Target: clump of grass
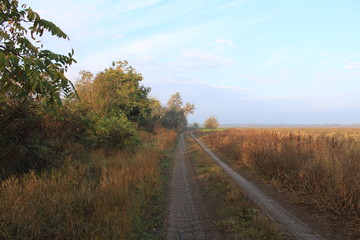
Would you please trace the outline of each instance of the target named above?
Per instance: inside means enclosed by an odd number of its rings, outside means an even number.
[[[310,129],[307,133],[305,129],[290,131],[289,129],[283,130],[232,129],[227,131],[202,134],[202,139],[215,150],[227,157],[235,166],[246,167],[252,169],[273,182],[292,191],[296,191],[298,196],[302,196],[302,200],[318,208],[332,213],[340,220],[348,219],[352,229],[360,234],[360,189],[359,185],[360,179],[360,142],[356,134],[354,135],[347,129],[342,133],[332,129],[327,132],[323,129]]]
[[[100,150],[92,153],[89,162],[79,162],[67,165],[59,169],[50,172],[39,174],[31,172],[20,177],[11,177],[1,182],[0,191],[0,239],[134,239],[140,236],[136,232],[152,234],[149,224],[144,223],[142,219],[151,219],[151,214],[156,214],[150,205],[153,199],[162,188],[160,164],[163,153],[159,148],[164,149],[168,148],[175,138],[177,133],[161,131],[151,139],[154,143],[138,148],[135,153],[123,151],[115,152],[109,155]]]
[[[256,207],[242,191],[232,181],[204,152],[190,137],[187,140],[189,144],[188,149],[192,162],[193,161],[197,178],[205,190],[205,194],[215,202],[211,204],[216,205],[214,225],[219,231],[229,235],[233,238],[238,239],[260,239],[272,240],[287,239],[279,229],[264,215]]]

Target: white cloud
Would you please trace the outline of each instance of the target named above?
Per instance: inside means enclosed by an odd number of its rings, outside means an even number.
[[[143,55],[145,56],[139,56],[141,57],[137,58],[137,60],[143,62],[153,61],[156,59],[154,57]]]
[[[292,97],[286,96],[268,96],[264,97],[252,96],[245,96],[247,97],[243,97],[240,99],[254,101],[260,100],[258,101],[265,100],[263,101],[272,100],[279,100],[283,101],[296,100],[301,100],[306,99],[302,97],[290,96]]]
[[[272,67],[281,64],[286,60],[287,60],[289,56],[290,50],[289,48],[285,48],[276,52],[269,57],[265,62],[263,66],[266,67]]]
[[[127,12],[137,10],[154,5],[155,5],[161,1],[159,0],[132,0],[130,1],[121,1],[121,8],[119,8],[120,12]]]
[[[349,69],[360,69],[360,65],[352,64],[348,65],[344,68]]]
[[[182,53],[175,61],[171,63],[172,68],[181,71],[185,71],[189,69],[197,71],[210,70],[208,69],[214,70],[224,68],[235,63],[232,59],[221,57],[217,55],[197,49],[190,49]]]
[[[171,45],[172,44],[177,41],[172,41],[174,38],[174,34],[160,34],[156,35],[153,35],[146,38],[143,38],[125,45],[118,50],[124,53],[128,53],[134,55],[139,55],[155,53],[155,52],[159,53],[160,50],[165,49],[166,49],[169,44]]]
[[[231,48],[235,46],[234,42],[230,40],[221,39],[217,39],[212,43],[211,44],[215,50],[224,50],[226,48]]]
[[[117,33],[116,30],[108,30],[100,29],[102,30],[97,30],[89,33],[89,35],[91,35],[99,40],[99,39],[106,40],[118,40],[123,38],[125,36],[121,33]]]
[[[229,90],[236,91],[245,92],[249,92],[250,90],[246,88],[244,88],[237,86],[224,86],[223,84],[223,86],[209,85],[211,86],[218,89],[223,90]]]
[[[335,71],[332,71],[328,72],[315,72],[314,79],[320,81],[329,81],[340,80],[344,80],[350,77],[350,75],[344,73],[340,73]]]
[[[243,79],[254,81],[260,83],[274,84],[278,82],[279,80],[280,79],[276,77],[272,74],[267,75],[254,73],[250,73],[250,74],[241,75],[240,78]]]

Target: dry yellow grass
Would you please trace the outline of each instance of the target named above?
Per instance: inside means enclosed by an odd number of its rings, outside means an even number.
[[[202,140],[216,150],[222,153],[235,165],[252,169],[274,183],[282,186],[302,197],[302,200],[318,208],[332,213],[339,220],[345,220],[344,223],[348,223],[348,228],[360,234],[360,148],[359,129],[342,129],[245,129],[232,129],[220,132],[202,133]]]
[[[0,191],[0,239],[131,239],[134,229],[138,228],[139,220],[146,210],[146,206],[154,192],[158,191],[160,184],[160,174],[159,169],[162,150],[169,148],[176,137],[176,133],[161,130],[154,136],[147,136],[148,143],[136,150],[137,153],[117,152],[107,156],[100,150],[93,153],[89,162],[70,165],[58,170],[38,175],[32,172],[19,178],[13,177],[1,182]]]
[[[258,209],[255,205],[225,173],[202,149],[190,136],[187,136],[187,151],[195,169],[196,173],[196,178],[198,182],[208,204],[209,210],[214,212],[215,218],[213,224],[223,235],[224,239],[254,239],[259,240],[263,239],[270,240],[285,240],[291,238],[285,236],[277,226]]]

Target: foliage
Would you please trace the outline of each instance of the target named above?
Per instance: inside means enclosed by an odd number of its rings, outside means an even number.
[[[60,167],[71,154],[80,157],[85,146],[89,146],[92,139],[94,123],[89,116],[87,111],[78,107],[72,106],[66,103],[63,106],[50,110],[37,100],[30,98],[26,98],[21,100],[12,98],[0,101],[0,165],[1,177],[27,172],[30,169],[42,170],[51,167]]]
[[[98,143],[103,145],[118,146],[126,146],[138,143],[137,131],[139,127],[145,127],[150,128],[154,125],[151,121],[152,117],[152,110],[157,103],[155,99],[151,99],[147,96],[151,89],[140,85],[142,77],[134,68],[129,65],[127,61],[120,61],[115,63],[109,68],[102,71],[95,75],[90,72],[82,71],[81,76],[76,87],[80,100],[79,104],[86,108],[96,116],[96,126],[95,131],[98,139]]]
[[[186,103],[184,107],[181,99],[181,95],[177,92],[171,96],[168,102],[167,107],[163,108],[163,114],[160,119],[163,126],[169,129],[171,129],[184,130],[187,124],[187,117],[188,115],[193,113],[195,108],[194,104]]]
[[[134,149],[140,142],[139,132],[144,130],[156,132],[157,126],[161,125],[165,112],[159,101],[148,97],[150,88],[141,85],[142,75],[129,65],[127,61],[114,62],[112,66],[94,75],[90,72],[82,71],[81,76],[76,86],[76,92],[71,83],[64,75],[69,66],[74,62],[73,51],[66,56],[44,49],[39,39],[47,31],[53,36],[65,39],[69,39],[67,35],[53,23],[43,19],[27,5],[18,6],[17,0],[5,0],[0,2],[0,36],[1,40],[0,49],[0,177],[6,178],[13,174],[23,174],[33,169],[40,174],[44,170],[57,169],[62,167],[69,159],[76,160],[84,160],[84,153],[91,148],[109,147],[113,149],[122,148]],[[186,116],[193,111],[194,106],[190,104],[182,105],[180,94],[176,98],[174,103],[166,110],[168,122],[175,121],[174,128],[183,128],[186,124]]]
[[[219,124],[219,122],[215,116],[213,116],[209,117],[206,121],[205,119],[204,126],[206,128],[213,129],[218,128]]]
[[[25,174],[20,177],[12,177],[2,181],[0,185],[0,239],[100,239],[161,239],[158,229],[160,216],[164,214],[166,207],[165,203],[154,203],[153,199],[161,197],[166,198],[163,188],[167,185],[161,179],[160,165],[166,151],[170,150],[172,144],[176,138],[176,133],[172,131],[162,131],[155,135],[150,135],[147,144],[138,147],[134,153],[123,150],[116,150],[112,155],[101,149],[92,152],[86,162],[78,162],[65,165],[50,172],[39,174],[32,172]],[[134,236],[135,231],[138,235]]]
[[[2,165],[2,175],[8,175],[8,173],[11,169],[16,168],[18,172],[23,172],[33,165],[38,165],[41,160],[34,148],[34,147],[39,140],[38,136],[39,128],[41,121],[38,112],[38,106],[30,99],[26,98],[21,101],[9,100],[5,101],[0,99],[0,162]],[[18,164],[20,160],[22,164]]]
[[[100,72],[95,76],[91,73],[86,71],[81,71],[81,78],[76,86],[78,94],[82,102],[97,113],[101,117],[107,116],[109,113],[113,114],[114,112],[123,113],[130,121],[139,123],[141,119],[147,118],[150,113],[151,100],[147,97],[151,89],[139,84],[143,79],[140,73],[137,73],[135,69],[129,65],[127,61],[119,61],[115,63],[111,67]]]
[[[198,123],[196,122],[195,122],[192,127],[195,128],[199,128],[200,127]]]
[[[176,92],[176,93],[172,95],[168,101],[167,105],[171,108],[178,109],[180,109],[181,108],[183,104],[180,93]]]
[[[96,133],[98,137],[98,143],[103,145],[112,146],[119,146],[121,147],[126,146],[130,146],[135,144],[139,141],[136,127],[133,123],[129,121],[125,115],[120,113],[121,114],[115,114],[99,119],[96,126]]]
[[[40,16],[24,5],[18,9],[18,2],[14,0],[2,0],[0,4],[0,79],[0,182],[0,239],[125,239],[138,238],[134,231],[141,237],[158,236],[157,227],[154,223],[159,224],[160,206],[154,209],[154,200],[165,196],[162,191],[166,183],[161,182],[160,163],[163,151],[168,149],[176,136],[175,131],[157,130],[156,125],[160,125],[160,118],[163,112],[159,102],[148,97],[150,89],[140,84],[142,76],[125,61],[115,63],[109,68],[95,75],[89,72],[82,71],[78,87],[78,96],[70,81],[64,75],[68,67],[74,62],[73,51],[66,56],[45,50],[37,38],[47,31],[52,35],[61,38],[68,39],[67,35],[53,23],[40,18]],[[151,137],[151,141],[140,145],[140,136],[146,135],[142,129],[151,130],[157,134]],[[89,149],[93,149],[97,152],[89,158]],[[192,109],[189,105],[184,114]],[[143,220],[154,219],[145,224]]]
[[[6,95],[0,102],[1,113],[0,118],[0,166],[2,178],[15,173],[24,173],[30,169],[41,170],[53,167],[59,168],[70,156],[74,158],[82,158],[85,149],[102,147],[113,148],[133,148],[140,143],[139,130],[144,129],[152,132],[162,123],[168,123],[169,128],[176,129],[180,126],[184,128],[186,121],[185,115],[193,110],[188,104],[187,110],[175,104],[165,110],[156,99],[152,99],[147,96],[150,90],[139,84],[143,77],[125,61],[115,63],[110,67],[94,76],[92,73],[83,71],[77,86],[79,99],[73,95],[63,100],[62,106],[48,106],[39,100],[29,97],[21,99]]]
[[[61,91],[68,95],[72,89],[72,83],[66,78],[64,74],[67,69],[75,60],[73,57],[74,51],[65,55],[57,54],[49,50],[42,49],[42,45],[38,46],[37,37],[41,37],[46,31],[54,36],[65,39],[69,39],[67,35],[58,27],[53,23],[42,18],[35,12],[31,8],[24,5],[19,9],[17,0],[3,0],[0,4],[1,11],[0,16],[0,37],[1,41],[0,46],[0,86],[1,96],[3,99],[6,93],[16,97],[23,98],[27,96],[35,96],[45,100],[50,103],[61,103],[60,95]]]

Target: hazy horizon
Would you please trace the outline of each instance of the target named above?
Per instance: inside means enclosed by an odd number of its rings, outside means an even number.
[[[285,127],[283,128],[292,127],[297,128],[308,127],[313,128],[311,127],[318,128],[316,127],[322,128],[326,128],[327,127],[331,128],[342,127],[347,127],[352,128],[352,127],[356,128],[360,127],[360,123],[343,124],[335,123],[314,124],[297,124],[277,123],[270,124],[264,123],[221,123],[220,121],[219,126],[221,128],[238,128],[245,127],[243,128],[250,127],[260,128],[265,127],[263,128],[271,127]],[[202,127],[203,127],[203,123],[193,122],[191,122],[187,125],[190,127],[195,123],[197,123]]]

